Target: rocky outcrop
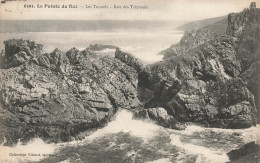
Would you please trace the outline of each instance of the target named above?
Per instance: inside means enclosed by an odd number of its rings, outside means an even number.
[[[48,54],[46,53],[42,55],[35,53],[35,56],[22,61],[11,68],[1,70],[1,111],[5,114],[0,114],[1,134],[1,142],[5,136],[6,144],[16,143],[20,139],[25,142],[34,137],[40,137],[48,141],[67,141],[73,139],[78,139],[77,135],[83,131],[99,127],[103,124],[108,121],[118,108],[132,109],[141,106],[137,96],[138,73],[135,69],[120,61],[107,57],[99,58],[87,50],[80,51],[73,47],[69,52],[64,53],[57,49]],[[16,40],[9,40],[5,42],[8,48],[4,56],[11,56],[15,53],[19,58],[22,50],[31,48],[31,42]],[[24,47],[19,49],[15,47]]]
[[[106,45],[96,44],[92,45],[91,43],[91,45],[87,47],[88,51],[101,51],[107,49],[115,49],[118,47],[111,45]]]

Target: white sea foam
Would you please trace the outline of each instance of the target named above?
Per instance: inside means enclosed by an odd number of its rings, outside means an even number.
[[[130,53],[136,57],[137,58],[141,60],[145,65],[148,64],[154,63],[163,59],[163,55],[159,55],[158,53],[164,49],[168,48],[170,46],[168,45],[162,45],[158,44],[160,45],[156,45],[150,46],[148,49],[147,47],[143,45],[144,46],[124,46],[120,47],[122,51]]]
[[[193,134],[197,135],[197,133],[207,136],[207,133],[218,134],[219,133],[227,135],[230,135],[234,133],[238,133],[237,136],[243,139],[245,143],[253,141],[259,142],[260,137],[259,133],[260,125],[246,129],[230,129],[208,128],[204,128],[199,126],[189,125],[186,129],[181,131],[163,128],[147,120],[137,120],[133,119],[133,114],[126,110],[120,110],[115,116],[114,120],[110,122],[103,128],[98,130],[91,135],[86,137],[86,139],[79,141],[74,141],[66,143],[50,144],[46,144],[40,139],[34,139],[25,145],[18,143],[15,147],[0,146],[0,161],[4,162],[6,159],[9,162],[25,162],[29,160],[32,161],[38,161],[48,156],[48,154],[52,154],[56,155],[60,149],[65,148],[69,146],[78,146],[85,145],[91,141],[97,138],[102,138],[102,137],[112,133],[114,134],[122,132],[131,134],[133,136],[139,137],[146,141],[151,139],[155,137],[164,132],[166,137],[169,135],[171,140],[170,144],[179,148],[180,148],[179,155],[177,155],[176,161],[181,162],[189,155],[198,155],[196,162],[198,163],[205,162],[224,162],[228,161],[228,156],[227,158],[226,152],[232,150],[233,146],[229,146],[230,149],[213,148],[215,147],[210,148],[203,145],[203,140],[200,141],[196,136],[194,137],[196,141],[192,141]],[[157,160],[153,161],[154,163],[159,162],[170,162],[169,158],[164,158]],[[134,157],[139,154],[132,151],[127,153],[127,157]],[[40,156],[28,156],[29,153],[34,154],[40,154]],[[114,146],[116,144],[112,141],[108,149]],[[191,141],[186,141],[181,139],[182,135],[186,139],[190,139]],[[26,154],[26,156],[11,156],[12,154],[15,155],[22,154]],[[204,139],[211,139],[209,136]],[[121,147],[125,144],[120,144]],[[233,143],[236,143],[235,139]],[[196,145],[192,144],[196,142]],[[63,161],[68,161],[68,159]],[[42,155],[45,154],[46,156]]]
[[[198,127],[198,130],[194,130],[189,134],[195,133],[193,132],[197,132],[212,131],[218,133],[228,134],[237,133],[242,135],[240,136],[244,141],[246,143],[254,141],[258,144],[260,144],[260,126],[258,123],[258,125],[250,127],[251,128],[241,129],[229,129],[213,128],[208,128]],[[194,126],[191,127],[194,128]]]
[[[180,148],[184,150],[187,155],[189,154],[198,155],[197,163],[205,162],[220,163],[229,161],[229,159],[227,155],[225,153],[201,146],[186,143],[182,143],[179,135],[172,134],[170,137],[171,139],[171,144]]]
[[[168,158],[162,158],[157,160],[146,162],[147,163],[171,163],[170,159]]]
[[[71,162],[70,159],[68,159],[64,160],[57,163],[70,163]]]
[[[180,131],[181,133],[187,135],[191,135],[195,132],[200,132],[205,130],[206,129],[200,126],[190,125],[189,126],[188,125],[184,131]]]
[[[141,120],[137,120],[133,119],[133,114],[130,112],[126,110],[122,110],[117,113],[115,120],[114,120],[109,123],[103,128],[98,130],[94,133],[86,138],[91,140],[92,139],[103,136],[106,134],[116,133],[120,132],[129,133],[134,136],[139,137],[146,139],[152,138],[158,134],[157,131],[158,131],[162,128],[157,125],[147,122],[145,122]]]
[[[171,137],[171,144],[181,148],[186,152],[183,153],[189,154],[187,153],[198,155],[198,157],[196,161],[197,163],[206,162],[225,162],[229,160],[228,157],[224,151],[228,149],[218,150],[214,149],[192,144],[186,143],[181,142],[180,137],[183,136],[191,136],[195,133],[199,133],[203,136],[205,133],[210,132],[215,132],[216,134],[221,133],[225,135],[230,135],[234,133],[241,135],[238,137],[242,138],[244,143],[255,141],[258,145],[260,141],[260,125],[255,126],[245,129],[231,129],[211,128],[204,128],[199,126],[189,125],[184,131],[180,131],[168,129],[169,132],[172,133],[170,137]],[[229,151],[233,149],[231,148],[230,147]]]
[[[180,135],[191,135],[195,133],[195,132],[199,132],[201,133],[205,132],[210,131],[218,133],[229,134],[236,133],[241,134],[241,138],[243,139],[245,143],[249,142],[254,141],[259,144],[260,144],[260,126],[258,123],[258,125],[250,127],[251,128],[241,129],[231,129],[213,128],[205,128],[200,126],[192,125],[187,126],[185,130],[181,130],[165,129],[171,133],[174,133]]]
[[[115,49],[106,48],[100,51],[97,52],[107,53],[110,52],[115,52]]]
[[[247,129],[241,130],[242,136],[246,144],[248,142],[254,141],[258,144],[260,145],[260,126],[259,124],[255,126]]]

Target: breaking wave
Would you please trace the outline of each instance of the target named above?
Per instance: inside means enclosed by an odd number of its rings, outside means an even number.
[[[126,110],[119,110],[114,119],[103,128],[99,129],[90,136],[86,136],[84,140],[65,143],[51,144],[46,144],[40,139],[34,139],[24,146],[20,143],[13,147],[1,146],[1,150],[0,155],[1,161],[16,162],[36,161],[51,162],[72,162],[76,160],[84,162],[103,162],[106,160],[110,160],[116,162],[145,162],[149,163],[188,162],[194,162],[198,163],[209,162],[225,162],[229,161],[228,157],[226,153],[232,150],[240,147],[247,142],[255,141],[259,144],[260,137],[259,133],[260,125],[246,129],[229,129],[207,128],[192,125],[181,131],[177,130],[163,128],[148,120],[137,120],[133,118],[133,114]],[[32,154],[39,154],[36,156],[29,156],[30,152]],[[27,154],[27,156],[21,156],[21,154]]]

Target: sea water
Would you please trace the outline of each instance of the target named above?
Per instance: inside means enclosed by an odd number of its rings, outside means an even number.
[[[120,110],[115,116],[115,118],[104,127],[96,131],[92,134],[79,141],[74,141],[66,143],[50,144],[46,144],[40,139],[34,139],[26,145],[18,144],[14,147],[1,146],[1,152],[0,157],[3,161],[8,160],[7,162],[57,162],[65,163],[70,162],[82,162],[95,163],[99,162],[116,163],[131,163],[135,162],[160,163],[183,162],[190,162],[205,163],[210,162],[223,163],[229,161],[228,157],[226,153],[232,150],[240,147],[247,142],[255,141],[259,144],[260,140],[259,129],[259,125],[246,129],[231,129],[205,128],[198,126],[190,125],[184,130],[176,130],[164,128],[157,125],[148,119],[138,120],[134,119],[132,113],[126,110]],[[23,154],[27,154],[27,156],[10,156],[10,153]],[[39,154],[39,156],[28,156],[29,152]]]
[[[163,56],[157,54],[161,51],[164,50],[173,44],[177,44],[183,35],[183,31],[177,31],[171,28],[161,28],[159,29],[153,29],[145,30],[133,29],[125,30],[119,29],[111,31],[101,30],[97,31],[71,32],[36,32],[14,33],[1,33],[0,42],[0,49],[4,49],[3,41],[9,39],[22,39],[35,41],[36,43],[43,44],[43,52],[50,52],[57,48],[63,51],[67,51],[74,47],[78,48],[79,50],[83,50],[91,44],[95,44],[112,45],[119,47],[123,51],[131,53],[141,60],[146,64],[152,63],[161,60]],[[108,51],[110,50],[106,48],[104,52]]]

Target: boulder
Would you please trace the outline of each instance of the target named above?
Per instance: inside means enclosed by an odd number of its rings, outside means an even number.
[[[230,162],[239,163],[249,162],[252,163],[256,163],[260,161],[260,145],[259,145],[254,142],[250,142],[237,149],[235,149],[227,153],[228,156],[230,160]]]

